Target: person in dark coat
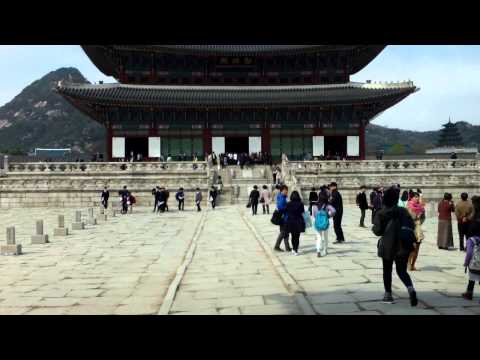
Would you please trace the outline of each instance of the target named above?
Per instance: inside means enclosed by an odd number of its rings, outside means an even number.
[[[130,194],[131,193],[127,190],[127,186],[124,186],[123,190],[120,191],[119,194],[121,198],[122,208],[122,214],[127,214],[128,212],[128,205]]]
[[[282,221],[279,226],[280,230],[280,233],[277,238],[274,250],[278,252],[284,252],[280,247],[283,240],[285,247],[285,251],[288,252],[292,251],[292,250],[289,244],[289,234],[286,230],[285,220],[286,214],[286,210],[288,199],[288,190],[289,190],[287,186],[283,185],[284,186],[279,187],[279,192],[276,197],[276,204],[277,210],[282,216]]]
[[[258,186],[255,185],[252,192],[250,194],[249,198],[252,210],[252,213],[254,216],[257,215],[258,205],[259,203],[260,193],[258,190]]]
[[[166,206],[166,200],[165,189],[161,187],[157,193],[157,196],[158,212],[163,213],[165,212]]]
[[[179,211],[184,211],[184,206],[185,198],[184,189],[182,188],[180,188],[178,192],[177,192],[175,197],[178,203],[178,207]]]
[[[376,212],[377,212],[382,208],[382,204],[383,202],[381,188],[377,187],[373,191],[370,195],[370,199],[372,212],[372,225],[374,220],[374,219]]]
[[[161,189],[157,186],[156,188],[152,189],[152,195],[154,198],[154,207],[153,211],[154,213],[158,211],[158,198],[157,194],[160,190]]]
[[[413,283],[407,271],[408,260],[413,247],[409,249],[399,238],[400,224],[403,226],[408,225],[413,234],[415,225],[408,211],[404,208],[398,207],[399,193],[396,189],[390,188],[385,192],[384,203],[383,207],[375,214],[373,230],[374,234],[381,237],[378,243],[378,256],[383,259],[383,277],[385,290],[384,303],[394,304],[394,300],[392,294],[392,277],[393,263],[395,263],[398,276],[407,288],[412,306],[417,306],[418,302]]]
[[[170,193],[167,189],[163,189],[165,194],[165,208],[167,212],[169,211],[168,204],[169,199],[170,195]]]
[[[218,197],[218,193],[215,187],[212,186],[212,187],[209,194],[209,199],[212,205],[212,209],[215,210],[217,197]]]
[[[369,207],[366,194],[366,187],[362,186],[360,190],[360,192],[357,196],[356,202],[358,207],[360,208],[361,212],[360,227],[365,228],[366,228],[365,224],[364,223],[366,214],[366,210],[370,209],[369,208]]]
[[[340,244],[345,242],[342,226],[343,212],[343,200],[341,195],[335,182],[333,182],[330,186],[331,195],[330,200],[331,205],[336,209],[336,213],[333,219],[334,224],[334,228],[337,239],[335,243]]]
[[[312,211],[312,207],[316,204],[317,204],[319,197],[318,193],[317,193],[315,188],[312,188],[309,197],[309,212],[311,217],[313,213]]]
[[[300,242],[300,235],[305,232],[305,221],[303,215],[305,212],[305,208],[300,196],[298,192],[294,191],[291,195],[290,201],[287,205],[286,210],[285,225],[285,229],[288,234],[291,234],[292,242],[292,248],[293,246],[292,254],[298,257],[298,253]]]
[[[108,190],[108,187],[105,187],[101,195],[101,201],[104,208],[104,209],[108,209],[108,203],[110,194]]]

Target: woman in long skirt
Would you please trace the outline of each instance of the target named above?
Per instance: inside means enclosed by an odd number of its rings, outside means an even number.
[[[443,200],[439,203],[438,208],[438,236],[437,238],[438,248],[442,250],[448,250],[454,246],[453,239],[452,218],[452,214],[455,210],[455,207],[452,201],[452,195],[447,193],[446,193]]]
[[[407,209],[411,216],[414,222],[415,226],[415,230],[416,242],[414,245],[414,250],[411,254],[408,262],[410,271],[417,271],[416,266],[416,262],[418,258],[421,245],[425,237],[422,228],[422,218],[424,218],[425,212],[425,208],[420,202],[420,197],[418,193],[413,193],[411,199],[407,205]]]

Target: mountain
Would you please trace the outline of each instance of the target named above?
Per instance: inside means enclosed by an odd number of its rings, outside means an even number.
[[[27,87],[9,103],[0,108],[0,152],[5,151],[20,150],[27,153],[37,147],[42,148],[71,148],[76,152],[84,154],[103,153],[105,148],[105,128],[76,109],[54,91],[56,84],[61,80],[77,83],[89,83],[76,68],[62,68],[48,74]],[[383,148],[387,154],[397,155],[408,154],[425,154],[426,150],[436,146],[440,131],[420,132],[388,128],[372,124],[366,130],[367,154],[374,154],[377,148]],[[467,147],[476,145],[480,138],[480,126],[474,126],[465,122],[456,123]],[[439,121],[438,129],[447,121]]]
[[[104,151],[105,128],[77,110],[54,91],[56,84],[61,80],[79,83],[89,83],[76,68],[62,68],[50,73],[26,87],[23,91],[10,102],[0,108],[0,152],[7,150],[20,150],[25,153],[37,148],[71,148],[75,152],[84,154]]]

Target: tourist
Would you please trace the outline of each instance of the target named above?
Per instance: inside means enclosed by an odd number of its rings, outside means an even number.
[[[398,204],[399,207],[404,208],[406,209],[408,204],[409,196],[409,195],[408,191],[403,191],[403,192]]]
[[[270,214],[269,209],[270,211],[270,207],[271,201],[272,196],[270,191],[266,185],[264,185],[260,197],[260,203],[262,204],[263,210],[263,214]]]
[[[157,186],[156,188],[152,189],[152,195],[154,198],[154,208],[153,213],[157,212],[158,210],[158,195],[157,195],[160,190],[161,189]]]
[[[468,198],[468,193],[461,193],[461,199],[455,206],[455,214],[457,219],[458,227],[459,239],[460,247],[460,251],[465,251],[465,239],[469,228],[471,223],[471,219],[473,216],[474,210],[472,202]]]
[[[357,206],[360,208],[361,212],[360,227],[365,228],[366,228],[365,223],[364,225],[365,220],[366,212],[369,208],[369,207],[366,194],[366,188],[367,187],[363,186],[360,188],[360,192],[357,196],[356,201]]]
[[[184,207],[185,199],[184,189],[182,188],[180,188],[176,194],[175,197],[178,203],[178,207],[179,211],[184,211]]]
[[[128,186],[124,186],[122,190],[119,193],[120,198],[122,207],[122,214],[127,214],[128,212],[128,201],[130,193],[128,192],[127,187]]]
[[[249,202],[251,206],[253,216],[257,215],[258,207],[259,202],[260,194],[258,190],[258,186],[255,185],[253,188],[252,192],[250,194],[249,198]]]
[[[221,176],[218,176],[217,182],[217,186],[218,194],[221,195],[223,190],[223,181]]]
[[[374,188],[373,192],[370,194],[370,198],[372,211],[372,225],[375,216],[378,211],[382,208],[383,202],[382,195],[382,191],[381,187],[376,187],[378,188]]]
[[[397,206],[399,198],[399,192],[391,187],[385,192],[383,206],[376,214],[374,220],[373,232],[377,236],[381,236],[378,245],[378,256],[383,259],[383,277],[385,292],[383,303],[393,304],[394,300],[392,294],[392,279],[393,263],[395,262],[397,274],[407,289],[410,297],[411,306],[416,307],[418,303],[416,292],[411,279],[407,271],[407,267],[409,256],[413,249],[413,242],[417,239],[411,234],[411,241],[405,241],[401,236],[400,229],[409,228],[413,231],[414,225],[409,213],[404,209]]]
[[[104,190],[102,191],[101,198],[101,202],[105,210],[108,208],[108,203],[110,194],[108,190],[108,187],[105,186]]]
[[[345,243],[345,240],[342,228],[343,208],[343,200],[341,195],[338,190],[337,183],[333,182],[330,186],[331,195],[330,196],[330,201],[331,205],[335,208],[336,212],[333,218],[335,234],[336,234],[336,244],[340,244]]]
[[[197,211],[200,212],[202,211],[201,207],[201,203],[203,200],[203,196],[201,191],[200,188],[198,188],[196,189],[195,198],[195,203],[197,207]]]
[[[469,273],[469,281],[466,293],[462,294],[462,297],[467,300],[473,300],[473,294],[475,285],[475,281],[480,283],[480,222],[476,221],[478,222],[473,223],[469,230],[468,239],[466,245],[466,255],[464,263],[465,271]]]
[[[317,257],[323,257],[327,256],[328,252],[328,234],[330,226],[330,218],[334,217],[336,212],[335,208],[328,203],[328,198],[325,194],[321,193],[318,198],[317,203],[312,207],[314,223],[314,229],[316,236]]]
[[[212,187],[209,194],[209,200],[211,204],[213,210],[215,210],[217,197],[218,197],[218,193],[215,187],[213,185]]]
[[[275,165],[272,172],[273,176],[273,182],[276,186],[277,182],[278,168],[277,165],[276,167]]]
[[[280,192],[280,187],[279,185],[275,185],[272,195],[272,201],[276,204],[277,197]]]
[[[425,212],[425,208],[420,202],[420,195],[417,193],[413,193],[412,198],[408,203],[407,208],[414,222],[415,226],[415,230],[416,242],[414,245],[414,250],[410,256],[409,261],[410,271],[417,271],[416,267],[415,267],[421,245],[424,239],[424,234],[422,228],[422,218],[424,218]]]
[[[156,210],[160,213],[164,213],[166,208],[166,199],[165,190],[162,186],[157,193],[157,200],[158,210]]]
[[[275,245],[274,250],[279,252],[283,252],[280,246],[283,239],[285,246],[285,252],[289,252],[292,250],[289,244],[289,235],[287,231],[285,226],[286,212],[288,193],[288,187],[284,185],[280,187],[279,192],[276,198],[276,203],[277,211],[282,215],[283,219],[280,225],[280,233],[278,237]]]
[[[444,250],[448,250],[453,247],[453,237],[452,222],[452,218],[451,214],[455,211],[455,207],[452,198],[452,194],[446,193],[443,200],[438,204],[438,227],[437,244],[439,249]]]
[[[304,233],[306,229],[304,217],[305,209],[304,205],[300,196],[297,191],[293,191],[290,198],[290,202],[287,204],[285,212],[286,216],[285,227],[286,232],[292,237],[292,254],[297,257],[299,253],[300,237],[301,233]]]
[[[313,186],[312,188],[309,197],[309,206],[308,210],[311,216],[313,215],[312,208],[318,201],[318,193],[317,193],[315,188]]]
[[[127,203],[130,209],[130,213],[133,213],[133,207],[136,203],[136,198],[130,193],[129,192],[128,201]]]
[[[169,212],[168,203],[170,194],[169,190],[164,188],[163,190],[165,195],[165,209],[168,213]]]

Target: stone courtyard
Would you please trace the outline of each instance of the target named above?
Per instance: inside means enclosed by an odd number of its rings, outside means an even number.
[[[394,275],[394,295],[397,301],[393,306],[380,303],[383,293],[381,262],[376,256],[376,238],[369,229],[358,228],[358,209],[347,207],[344,222],[347,243],[343,245],[330,244],[330,255],[325,258],[316,258],[314,234],[310,230],[301,239],[301,256],[272,252],[271,248],[279,230],[270,224],[270,216],[252,217],[244,206],[223,206],[214,211],[194,212],[190,207],[184,214],[173,211],[173,202],[170,214],[156,215],[147,208],[137,208],[132,215],[111,217],[81,231],[72,231],[68,237],[52,237],[58,215],[65,215],[65,224],[70,231],[76,209],[22,209],[0,210],[0,244],[5,244],[6,227],[15,226],[17,243],[22,244],[23,256],[0,256],[0,315],[22,315],[60,314],[71,315],[204,315],[351,315],[472,315],[480,313],[479,297],[470,302],[459,298],[468,281],[463,268],[464,253],[439,251],[436,246],[436,218],[429,218],[425,225],[426,240],[421,250],[418,265],[420,271],[412,274],[420,301],[419,308],[409,307],[408,296],[399,279]],[[50,244],[30,245],[30,238],[35,232],[35,221],[43,219],[45,232],[50,235]],[[332,231],[330,241],[336,240]],[[458,246],[457,234],[454,242]]]

